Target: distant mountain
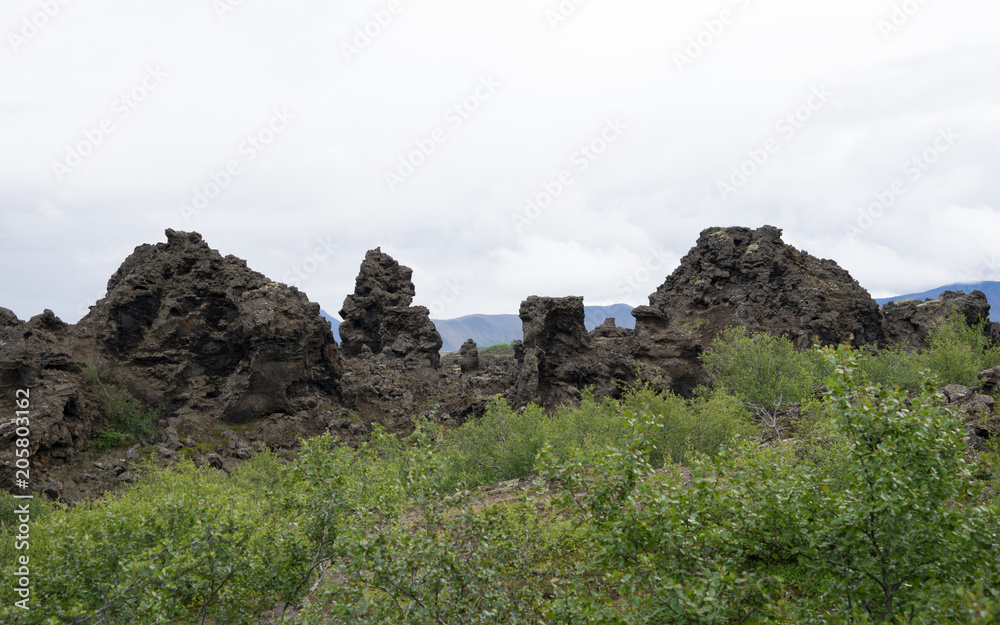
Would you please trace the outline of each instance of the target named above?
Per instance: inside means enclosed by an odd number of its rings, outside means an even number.
[[[991,305],[991,311],[990,316],[992,321],[1000,321],[1000,282],[992,281],[984,281],[984,282],[947,285],[919,293],[883,298],[877,298],[876,301],[880,306],[891,301],[899,301],[910,299],[924,300],[937,297],[946,291],[962,291],[966,293],[970,293],[975,290],[983,291]]]
[[[325,319],[331,324],[331,328],[335,339],[338,344],[338,346],[341,341],[339,333],[339,327],[341,323],[341,320],[331,315],[325,311],[321,309],[320,312],[321,316]]]
[[[469,338],[474,339],[479,347],[508,343],[522,338],[522,322],[517,314],[475,314],[453,319],[433,321],[443,340],[442,352],[458,351],[462,343]],[[615,318],[617,327],[635,328],[635,319],[631,316],[632,307],[624,303],[607,306],[585,306],[585,326],[588,331],[593,329],[610,317]],[[340,341],[339,331],[340,320],[321,310],[321,315],[330,322],[335,338]]]

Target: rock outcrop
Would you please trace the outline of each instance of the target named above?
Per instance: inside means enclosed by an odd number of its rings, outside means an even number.
[[[340,427],[352,436],[365,434],[371,423],[376,421],[391,429],[407,429],[417,417],[435,420],[443,417],[449,409],[431,405],[431,398],[439,398],[443,374],[439,371],[442,340],[424,306],[411,306],[416,289],[411,279],[412,271],[378,249],[368,251],[358,273],[354,294],[347,296],[339,313],[343,320],[339,329],[348,371],[342,381],[344,404],[358,418],[351,423],[341,418]]]
[[[584,386],[592,386],[597,396],[616,396],[619,391],[619,381],[635,379],[636,363],[631,354],[631,331],[615,328],[613,319],[588,334],[585,327],[585,311],[582,297],[553,298],[533,296],[522,302],[519,313],[523,326],[523,344],[515,345],[515,358],[518,366],[516,384],[511,394],[514,405],[524,405],[533,402],[547,407],[577,401]]]
[[[4,308],[0,314],[0,396],[10,399],[12,406],[15,398],[24,398],[17,391],[27,392],[30,407],[29,448],[36,474],[45,470],[54,462],[72,458],[84,450],[99,426],[91,416],[95,411],[96,398],[82,383],[84,345],[71,333],[73,328],[60,320],[49,310],[23,323]],[[6,419],[0,426],[0,457],[6,461],[14,449],[15,423]],[[13,486],[13,462],[3,462],[2,487]]]
[[[355,292],[347,297],[339,314],[344,321],[340,326],[343,353],[348,357],[360,356],[365,345],[375,354],[383,354],[390,358],[401,359],[413,368],[425,366],[435,369],[439,366],[442,338],[430,320],[428,308],[420,306],[411,306],[416,289],[411,281],[412,271],[377,248],[367,253],[356,281]]]
[[[881,309],[885,338],[888,345],[897,345],[911,351],[917,351],[929,348],[928,335],[946,316],[953,309],[957,309],[969,325],[985,322],[987,336],[992,329],[989,319],[990,305],[984,293],[978,290],[968,294],[948,290],[937,298],[923,301],[907,300],[886,303]]]
[[[863,288],[832,261],[817,259],[782,242],[780,229],[706,229],[678,267],[634,314],[637,329],[618,328],[612,318],[587,333],[583,297],[528,297],[519,307],[524,337],[509,348],[480,351],[471,339],[456,354],[439,355],[442,341],[425,307],[413,306],[412,271],[377,249],[368,252],[341,311],[340,348],[318,308],[303,293],[250,270],[243,260],[213,251],[198,234],[166,230],[167,242],[137,247],[109,280],[107,294],[76,326],[65,324],[49,310],[25,322],[0,307],[0,392],[12,398],[18,388],[30,389],[32,405],[32,463],[40,473],[78,457],[107,423],[87,365],[92,364],[160,414],[154,436],[131,447],[124,458],[96,465],[102,472],[68,480],[34,482],[38,489],[69,502],[83,489],[130,482],[142,447],[153,447],[152,458],[163,465],[184,456],[224,471],[263,448],[294,447],[300,438],[330,430],[350,445],[366,439],[376,422],[396,433],[407,434],[419,418],[452,425],[482,415],[498,394],[517,407],[533,402],[549,408],[578,401],[584,388],[593,387],[595,397],[618,397],[624,384],[637,381],[685,395],[710,380],[698,357],[725,327],[737,325],[790,337],[800,349],[815,344],[904,344],[913,349],[925,346],[927,331],[955,304],[972,324],[989,316],[984,294],[947,294],[931,302],[902,302],[879,309]],[[946,397],[969,414],[969,425],[983,441],[997,432],[993,399],[958,387],[945,389]],[[11,489],[14,427],[0,424],[0,484]],[[982,373],[986,390],[1000,386],[1000,367]],[[1000,341],[1000,323],[987,329]]]
[[[462,373],[466,374],[478,372],[480,367],[479,355],[478,348],[474,340],[468,339],[461,347],[459,351],[459,366]]]
[[[743,326],[749,330],[787,336],[800,350],[816,344],[881,344],[884,338],[878,306],[863,287],[833,261],[819,259],[782,242],[780,229],[768,225],[755,230],[741,227],[705,229],[679,266],[649,298],[649,305],[635,308],[636,328],[632,352],[638,362],[651,366],[648,376],[655,387],[687,395],[710,379],[697,358],[727,326]]]
[[[984,389],[989,392],[995,392],[1000,391],[1000,365],[978,372],[978,379],[982,380],[981,384]]]
[[[705,229],[694,248],[681,260],[681,264],[651,296],[649,305],[636,308],[633,313],[637,320],[636,329],[640,336],[655,337],[665,334],[669,342],[681,342],[705,348],[727,326],[743,326],[752,332],[765,331],[775,335],[787,335],[798,348],[845,343],[860,345],[882,343],[884,339],[879,308],[865,289],[834,261],[819,259],[782,242],[780,228],[765,226],[755,230],[739,227]]]
[[[531,296],[521,304],[519,314],[523,329],[523,353],[517,376],[517,386],[514,392],[515,402],[520,405],[533,401],[546,405],[555,404],[559,398],[573,395],[582,379],[576,364],[577,357],[584,354],[589,346],[589,338],[584,324],[585,311],[582,297],[568,297],[558,298]]]
[[[77,325],[80,335],[92,337],[104,358],[126,372],[138,388],[145,389],[142,399],[160,406],[165,417],[195,412],[231,423],[247,423],[275,414],[289,415],[336,396],[343,366],[328,323],[319,314],[320,308],[296,288],[277,283],[248,268],[245,261],[210,249],[199,234],[166,230],[167,243],[138,246],[108,282],[108,292]]]

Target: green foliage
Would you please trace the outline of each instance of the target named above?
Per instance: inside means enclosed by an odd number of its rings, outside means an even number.
[[[921,362],[918,356],[906,353],[902,348],[898,347],[880,349],[873,346],[865,346],[857,351],[857,367],[872,382],[889,388],[897,387],[908,392],[915,393],[921,391],[923,384],[923,379],[921,373]]]
[[[400,476],[406,470],[403,450],[397,439],[376,425],[371,440],[356,450],[338,444],[329,433],[303,442],[300,457],[289,470],[284,486],[289,494],[285,504],[304,520],[303,529],[317,547],[310,567],[311,571],[321,570],[332,556],[343,531],[349,528],[377,526],[394,523],[401,514],[402,490]]]
[[[151,436],[155,433],[152,424],[156,417],[156,411],[146,408],[139,400],[132,396],[121,377],[113,384],[106,383],[96,365],[91,363],[84,368],[84,378],[96,395],[106,417],[106,427],[99,432],[93,443],[98,450],[129,445]]]
[[[0,532],[6,532],[17,525],[17,515],[15,511],[26,501],[3,495],[0,499]],[[38,497],[31,500],[31,519],[33,523],[51,515],[53,511],[60,509],[60,504],[54,502],[46,497]],[[8,562],[10,557],[17,558],[13,550],[5,553],[4,549],[10,547],[9,541],[3,540],[0,544],[0,564]]]
[[[548,419],[540,407],[532,404],[520,411],[511,409],[505,400],[498,396],[491,401],[482,417],[468,422],[448,434],[442,449],[445,458],[446,476],[443,480],[445,490],[451,491],[463,484],[466,489],[531,475],[535,456],[544,439],[543,431]]]
[[[512,348],[513,343],[497,343],[478,348],[478,353],[485,353],[503,351]]]
[[[765,332],[752,335],[743,327],[729,327],[714,340],[710,349],[701,355],[702,362],[716,379],[718,385],[730,392],[764,420],[773,419],[775,412],[785,406],[801,403],[812,394],[813,388],[819,380],[818,361],[814,356],[804,352],[796,352],[790,340],[784,337],[775,337]]]
[[[186,462],[168,470],[149,472],[135,487],[118,497],[52,512],[48,517],[33,519],[30,551],[33,593],[30,612],[15,608],[9,584],[1,590],[0,620],[6,623],[85,623],[129,624],[218,622],[241,624],[257,623],[256,616],[278,602],[294,599],[311,554],[310,543],[295,519],[276,499],[274,487],[280,483],[277,464],[269,454],[260,454],[229,478],[216,471],[203,472]],[[14,559],[3,559],[5,569]]]
[[[802,417],[798,427],[799,440],[796,450],[797,456],[811,465],[812,469],[826,480],[825,485],[836,492],[847,488],[851,481],[854,468],[850,452],[850,440],[839,424],[837,414],[828,397],[807,401],[801,408]]]
[[[425,431],[418,430],[406,478],[402,482],[407,500],[413,503],[411,524],[393,522],[356,525],[341,540],[332,577],[341,581],[318,596],[297,621],[303,625],[333,622],[366,624],[387,623],[438,624],[444,623],[495,624],[537,623],[539,594],[530,582],[534,576],[534,565],[546,550],[535,507],[524,504],[476,509],[464,495],[444,500],[438,495],[441,463]]]
[[[908,394],[891,363],[913,364],[904,354],[844,349],[794,353],[779,340],[734,333],[727,339],[771,375],[775,369],[811,379],[795,442],[759,443],[745,397],[734,397],[733,380],[690,401],[640,384],[623,390],[621,399],[597,401],[587,389],[579,406],[546,413],[535,405],[516,412],[497,397],[482,418],[449,432],[423,422],[403,441],[375,426],[370,440],[353,450],[327,434],[304,442],[297,460],[289,465],[265,452],[225,474],[184,463],[170,469],[145,471],[139,483],[120,495],[71,508],[35,501],[31,527],[32,611],[18,610],[10,584],[0,587],[0,622],[31,625],[45,623],[256,623],[262,611],[283,605],[300,605],[293,623],[651,624],[808,623],[991,623],[1000,605],[1000,511],[986,493],[1000,472],[994,454],[968,459],[963,426],[926,380]],[[469,486],[536,474],[534,496],[467,492]],[[8,579],[16,561],[11,540],[0,543],[0,570]],[[824,398],[810,397],[813,381],[823,369],[830,373]],[[748,391],[779,392],[786,380],[772,378]],[[0,526],[10,524],[12,509],[0,503]],[[867,371],[891,384],[874,384]]]
[[[626,440],[630,429],[624,414],[630,410],[659,425],[651,462],[657,467],[673,462],[681,462],[690,449],[712,456],[736,435],[751,436],[755,430],[743,405],[721,391],[712,393],[708,397],[689,401],[669,393],[659,393],[647,386],[638,384],[624,391],[622,399],[596,401],[588,388],[583,392],[580,407],[561,407],[550,415],[533,403],[522,410],[514,410],[501,398],[492,399],[483,417],[445,434],[441,449],[443,456],[442,486],[449,492],[461,485],[470,488],[533,475],[535,458],[546,443],[556,457],[567,461],[578,450],[590,455]]]
[[[759,575],[743,570],[744,553],[733,541],[732,510],[720,505],[727,493],[705,456],[693,461],[691,485],[668,473],[656,472],[649,461],[658,424],[631,417],[629,439],[590,458],[577,457],[563,465],[547,446],[540,455],[540,477],[560,486],[553,498],[555,508],[588,528],[580,551],[588,556],[561,569],[554,585],[554,599],[547,607],[547,622],[570,623],[663,623],[702,624],[740,622],[768,597],[765,581]]]
[[[977,385],[977,372],[1000,363],[1000,346],[990,347],[983,333],[983,323],[972,326],[967,325],[964,316],[954,307],[936,328],[928,334],[929,349],[922,355],[926,366],[934,372],[943,384],[959,384],[967,386]]]
[[[849,598],[841,609],[844,616],[862,614],[879,621],[920,618],[932,623],[953,617],[947,601],[957,588],[969,586],[984,575],[999,580],[1000,560],[990,550],[998,535],[996,511],[963,502],[975,495],[971,468],[964,457],[965,433],[960,419],[944,406],[933,385],[928,383],[920,394],[908,399],[906,393],[872,384],[858,371],[855,356],[843,348],[833,357],[838,368],[829,382],[831,403],[841,432],[846,436],[852,467],[849,483],[842,489],[817,488],[800,500],[804,506],[797,529],[802,533],[800,549],[805,565],[823,577],[827,596]]]
[[[855,355],[845,348],[830,356],[835,368],[827,401],[808,408],[824,416],[837,471],[829,474],[830,463],[809,455],[809,449],[781,443],[766,447],[749,442],[711,459],[696,456],[692,461],[690,483],[655,471],[649,461],[658,424],[635,419],[630,440],[597,456],[563,463],[546,448],[541,455],[541,476],[560,486],[554,498],[557,508],[588,528],[582,551],[592,557],[563,568],[548,615],[553,623],[730,623],[753,617],[767,622],[838,622],[987,623],[1000,581],[1000,558],[993,547],[1000,536],[998,510],[980,504],[965,455],[963,427],[928,384],[916,398],[870,383],[857,368]]]
[[[621,400],[621,408],[654,423],[656,427],[652,434],[654,447],[650,456],[650,463],[655,469],[673,463],[684,463],[686,457],[693,451],[710,457],[715,455],[737,437],[749,438],[756,435],[758,429],[752,424],[751,414],[743,403],[721,389],[711,390],[692,400],[687,400],[670,393],[658,393],[648,386],[637,384],[625,392]],[[619,444],[627,439],[631,430],[625,418],[618,416],[619,429],[617,437],[603,441],[602,448],[610,444]]]

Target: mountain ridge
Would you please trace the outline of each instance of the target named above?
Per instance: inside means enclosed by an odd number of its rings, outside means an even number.
[[[522,322],[517,314],[472,314],[452,319],[432,319],[444,342],[441,352],[457,352],[464,341],[472,338],[480,348],[498,344],[503,344],[522,339]],[[974,283],[956,283],[938,287],[921,292],[874,299],[879,306],[892,302],[898,302],[908,299],[926,300],[936,298],[946,291],[962,291],[968,294],[975,290],[983,291],[991,305],[990,321],[1000,321],[1000,281],[982,281]],[[589,332],[609,318],[614,318],[618,327],[635,329],[635,319],[631,313],[634,308],[627,304],[614,304],[605,306],[585,306],[585,327]],[[335,338],[340,341],[338,329],[341,321],[322,309],[321,314],[331,325]]]
[[[513,341],[522,339],[522,322],[518,314],[474,314],[446,320],[432,319],[443,340],[442,352],[457,352],[466,339],[473,339],[480,348],[500,344],[507,344]],[[608,318],[614,318],[617,326],[621,328],[635,329],[635,320],[631,313],[634,308],[626,304],[615,304],[604,306],[585,306],[585,327],[589,332],[600,325]],[[342,322],[322,309],[319,313],[330,323],[335,337],[340,343],[339,327]]]

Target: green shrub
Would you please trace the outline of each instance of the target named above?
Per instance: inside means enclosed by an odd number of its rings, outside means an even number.
[[[458,487],[471,488],[531,475],[535,456],[540,448],[544,437],[543,429],[546,416],[543,409],[533,403],[520,411],[511,408],[506,401],[498,396],[491,400],[482,418],[468,421],[458,428],[445,434],[442,449],[445,467],[442,479],[444,490],[451,491]]]
[[[513,343],[499,343],[495,344],[488,345],[478,348],[478,353],[485,353],[502,351],[513,348]]]
[[[637,383],[622,395],[621,408],[657,425],[653,437],[654,448],[649,461],[655,469],[667,464],[684,462],[687,455],[693,451],[713,457],[736,437],[751,438],[758,432],[751,420],[751,414],[742,402],[718,388],[692,400],[686,400],[671,393],[658,393],[648,386]],[[618,430],[616,438],[603,441],[602,448],[610,444],[619,444],[627,439],[630,429],[625,419],[618,415]]]
[[[1000,536],[1000,513],[981,504],[965,454],[964,428],[928,383],[916,397],[869,383],[858,370],[855,354],[843,347],[830,357],[835,367],[827,400],[807,407],[824,415],[839,469],[833,475],[803,447],[781,442],[766,446],[749,442],[721,453],[715,460],[694,455],[689,481],[654,471],[650,461],[658,424],[634,418],[631,438],[603,454],[562,463],[546,446],[540,455],[539,475],[558,487],[554,499],[557,509],[587,529],[581,552],[592,555],[561,570],[547,614],[551,623],[740,623],[752,616],[767,622],[823,623],[828,622],[988,623],[1000,580],[1000,557],[994,547]],[[787,570],[797,587],[788,588]]]
[[[799,526],[803,563],[824,580],[827,595],[848,599],[840,608],[844,617],[863,615],[878,621],[904,619],[910,622],[942,622],[955,618],[951,601],[957,592],[985,578],[1000,582],[1000,559],[992,549],[999,534],[996,511],[967,503],[975,488],[971,468],[965,458],[965,433],[961,420],[946,407],[930,382],[915,396],[870,383],[858,369],[855,356],[844,348],[832,356],[838,368],[829,382],[831,403],[839,430],[846,436],[852,468],[846,489],[810,488],[811,496],[801,498]]]
[[[579,407],[562,407],[549,414],[533,403],[521,410],[514,410],[499,396],[491,401],[483,417],[444,434],[441,449],[444,463],[442,485],[448,492],[462,485],[468,488],[534,475],[535,458],[546,443],[556,457],[567,460],[577,451],[589,454],[626,441],[630,428],[624,415],[630,411],[657,423],[659,427],[651,462],[658,468],[667,463],[682,462],[689,451],[694,450],[712,456],[735,436],[752,436],[755,430],[745,406],[722,391],[714,392],[708,397],[689,401],[670,393],[658,393],[649,386],[638,384],[624,390],[621,401],[606,399],[598,403],[590,389],[584,389]]]
[[[704,456],[694,460],[690,485],[676,475],[656,472],[650,461],[658,424],[629,414],[631,431],[626,441],[590,457],[578,456],[564,464],[545,447],[539,457],[539,475],[545,482],[558,485],[552,501],[556,510],[586,528],[580,551],[588,556],[559,570],[553,582],[553,600],[546,605],[546,622],[571,623],[656,623],[719,624],[744,621],[767,598],[763,580],[755,573],[742,571],[744,555],[735,543],[732,528],[743,512],[718,505],[727,492]]]
[[[523,504],[477,508],[463,495],[444,500],[439,496],[441,460],[425,431],[418,430],[408,461],[409,466],[403,488],[415,514],[408,523],[398,517],[381,524],[364,524],[344,533],[339,544],[331,577],[335,582],[311,602],[296,622],[306,625],[334,622],[366,624],[398,623],[436,625],[444,623],[493,624],[538,624],[540,594],[534,565],[546,558],[548,553],[535,506]]]
[[[888,387],[896,387],[909,392],[919,392],[922,387],[921,365],[920,358],[913,354],[908,354],[900,347],[880,349],[873,346],[865,346],[857,351],[857,362],[858,368],[871,382]]]
[[[770,427],[775,427],[776,414],[782,407],[800,403],[809,397],[819,379],[818,363],[814,355],[796,351],[790,340],[784,337],[775,337],[765,332],[752,335],[743,327],[729,327],[714,340],[710,349],[703,353],[700,358],[717,383],[753,410],[759,419]]]
[[[237,624],[257,623],[257,615],[281,601],[292,601],[300,595],[299,583],[309,566],[312,546],[295,519],[266,486],[261,476],[275,473],[273,458],[261,453],[229,478],[217,471],[202,471],[187,462],[166,470],[147,472],[136,486],[117,497],[62,509],[34,522],[31,533],[32,604],[29,612],[14,608],[8,584],[1,591],[0,620],[6,623],[56,623],[83,622],[119,624],[222,622]],[[5,568],[14,561],[4,559]]]
[[[1000,346],[990,346],[983,332],[985,321],[970,327],[963,316],[955,306],[928,335],[929,349],[922,354],[923,363],[937,375],[941,383],[973,386],[977,384],[978,371],[1000,364]]]
[[[155,431],[152,424],[157,415],[156,411],[147,408],[129,392],[123,380],[119,378],[115,383],[110,384],[103,380],[97,366],[91,363],[84,368],[84,377],[97,397],[105,416],[106,424],[93,441],[94,446],[99,450],[128,445],[150,437]]]

